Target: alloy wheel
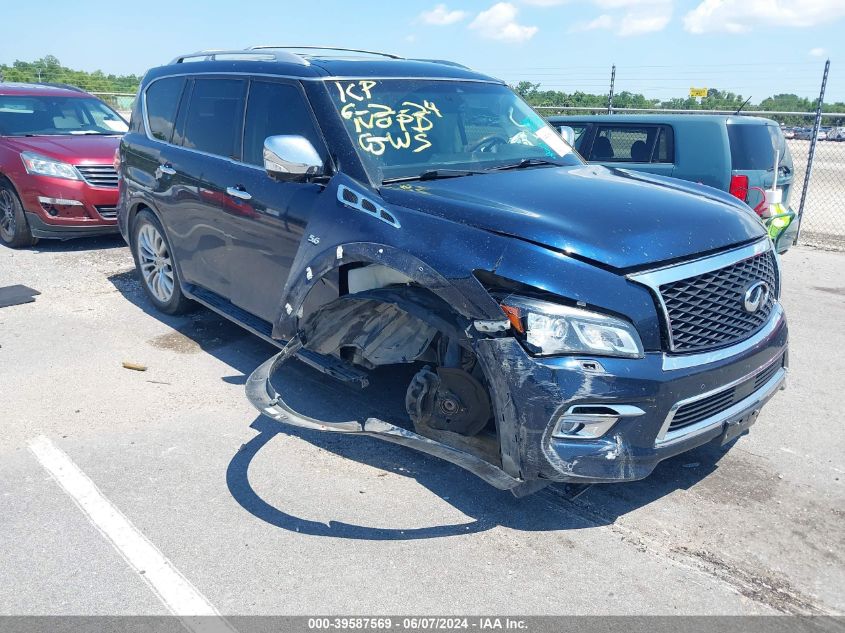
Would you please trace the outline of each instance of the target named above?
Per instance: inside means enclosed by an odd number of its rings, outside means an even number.
[[[162,235],[154,225],[146,223],[140,228],[137,238],[137,251],[140,269],[146,286],[156,299],[162,303],[167,303],[171,300],[174,290],[174,277],[172,260],[165,241]]]
[[[0,233],[5,241],[9,241],[13,240],[15,236],[16,230],[15,204],[11,192],[6,189],[0,189]]]

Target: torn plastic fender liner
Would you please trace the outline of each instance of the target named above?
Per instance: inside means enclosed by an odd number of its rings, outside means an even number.
[[[359,421],[329,422],[317,420],[298,413],[285,403],[282,395],[277,393],[271,382],[272,377],[282,365],[296,355],[302,345],[300,338],[295,336],[280,353],[266,361],[251,374],[246,384],[246,394],[251,403],[263,414],[277,421],[294,426],[313,430],[365,435],[408,447],[444,460],[467,470],[500,490],[510,490],[519,497],[533,487],[533,482],[526,482],[512,477],[496,466],[469,453],[427,438],[377,418],[368,418],[362,425]]]
[[[300,338],[308,348],[322,354],[333,354],[343,347],[351,346],[360,350],[362,356],[374,365],[380,365],[413,362],[425,351],[438,331],[461,343],[466,341],[469,321],[455,314],[443,300],[426,290],[414,287],[374,289],[344,296],[324,305],[303,320],[299,333]]]
[[[354,347],[371,366],[413,362],[425,352],[437,332],[434,328],[409,315],[395,306],[372,300],[364,299],[333,302],[315,312],[308,325],[303,328],[306,333],[303,337],[310,349],[322,354],[332,354],[345,347]]]

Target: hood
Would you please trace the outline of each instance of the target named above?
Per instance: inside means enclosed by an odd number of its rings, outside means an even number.
[[[588,165],[574,167],[526,169],[431,181],[388,185],[380,189],[385,201],[484,229],[530,241],[617,269],[631,269],[720,249],[766,236],[765,228],[752,210],[727,194],[711,188],[670,178]]]
[[[4,144],[18,151],[29,151],[72,164],[112,164],[114,153],[120,142],[120,136],[71,135],[55,136],[5,137]]]

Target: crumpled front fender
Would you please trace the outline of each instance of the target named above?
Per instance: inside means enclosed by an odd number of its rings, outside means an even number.
[[[505,248],[504,241],[480,230],[411,210],[387,205],[377,194],[343,174],[337,174],[327,185],[320,204],[315,208],[293,263],[274,324],[273,337],[287,340],[296,333],[298,320],[304,315],[303,307],[310,292],[324,279],[341,267],[363,263],[384,265],[405,275],[413,282],[433,292],[465,317],[479,319],[502,319],[501,310],[471,273],[475,267],[493,267]],[[344,187],[382,207],[387,207],[397,224],[390,224],[360,210],[346,205],[337,194]]]

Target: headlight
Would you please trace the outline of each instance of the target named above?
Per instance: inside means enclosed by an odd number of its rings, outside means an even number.
[[[25,151],[20,154],[27,172],[26,173],[73,180],[81,180],[81,176],[73,165],[34,153]]]
[[[538,355],[572,354],[576,353],[635,358],[643,357],[643,349],[639,336],[631,324],[618,318],[582,309],[511,295],[504,299],[501,304],[515,330],[520,333],[529,350]]]

